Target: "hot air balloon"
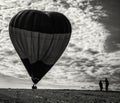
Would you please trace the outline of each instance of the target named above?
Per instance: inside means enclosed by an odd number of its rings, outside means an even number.
[[[9,26],[9,30],[10,38],[14,47],[23,63],[34,84],[37,84],[42,78],[50,69],[56,62],[59,58],[67,46],[70,39],[71,33],[71,25],[69,21],[66,16],[65,17],[62,13],[54,12],[43,11],[35,10],[25,10],[18,12],[11,20]]]

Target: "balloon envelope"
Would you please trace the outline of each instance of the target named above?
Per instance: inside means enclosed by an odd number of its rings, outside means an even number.
[[[28,72],[31,77],[34,84],[37,84],[41,79],[50,69],[56,62],[59,58],[65,49],[69,41],[71,34],[71,25],[69,21],[63,14],[56,12],[48,12],[44,11],[44,12],[36,10],[25,10],[16,14],[11,20],[9,26],[9,30],[10,38],[16,50],[22,61]]]

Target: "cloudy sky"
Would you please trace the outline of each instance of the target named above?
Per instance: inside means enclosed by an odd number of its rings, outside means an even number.
[[[38,88],[65,88],[70,89],[68,88],[77,89],[98,89],[98,83],[101,78],[103,81],[106,76],[110,82],[110,90],[120,90],[120,32],[120,5],[119,0],[0,0],[0,88],[31,88],[32,83],[30,78],[18,56],[11,42],[9,37],[8,26],[11,19],[17,12],[26,9],[32,9],[52,11],[57,11],[62,13],[67,16],[70,21],[72,25],[72,35],[69,44],[67,48],[61,57],[53,67],[44,77],[38,84]]]

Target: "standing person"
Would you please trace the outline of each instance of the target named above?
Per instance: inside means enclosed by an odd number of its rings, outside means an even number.
[[[105,90],[108,91],[109,83],[108,79],[106,77],[105,79]]]
[[[104,90],[103,89],[103,84],[101,80],[99,82],[100,91]]]

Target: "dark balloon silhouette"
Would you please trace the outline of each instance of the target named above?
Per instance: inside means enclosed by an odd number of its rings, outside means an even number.
[[[56,62],[59,58],[65,49],[70,39],[72,29],[69,20],[63,14],[56,12],[52,12],[33,10],[23,10],[25,11],[21,11],[14,16],[11,20],[9,26],[9,30],[10,38],[13,44],[13,45],[21,59],[28,72],[31,77],[34,84],[37,84],[42,78],[50,69]]]

